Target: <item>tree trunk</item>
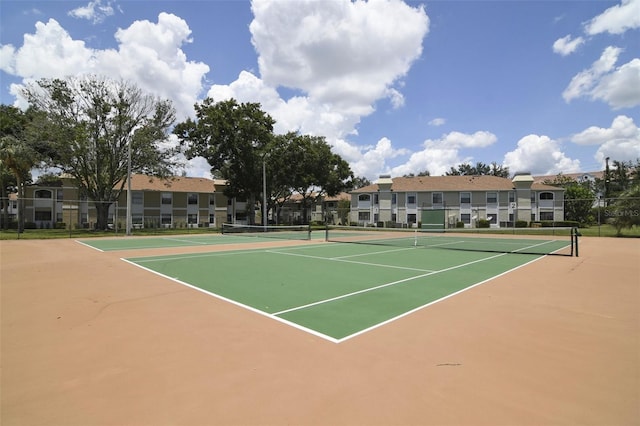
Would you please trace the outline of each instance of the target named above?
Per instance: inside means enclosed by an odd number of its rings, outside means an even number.
[[[97,202],[94,203],[96,210],[97,217],[97,221],[95,227],[96,230],[108,230],[108,221],[109,209],[112,203]]]

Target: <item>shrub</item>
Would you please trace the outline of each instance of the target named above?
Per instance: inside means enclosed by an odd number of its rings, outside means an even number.
[[[515,227],[518,228],[524,228],[528,227],[528,225],[527,221],[521,220],[517,220],[515,223]]]
[[[478,222],[478,228],[488,228],[490,227],[490,223],[488,220],[484,219],[479,219]]]
[[[464,228],[464,224],[465,226],[464,222],[460,221],[456,222],[456,228]]]

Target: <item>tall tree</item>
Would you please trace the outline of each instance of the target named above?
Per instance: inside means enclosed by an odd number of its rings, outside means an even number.
[[[349,191],[352,187],[353,174],[347,162],[338,155],[332,152],[324,137],[318,136],[300,135],[298,141],[304,153],[303,161],[296,164],[296,170],[291,176],[293,189],[302,196],[302,202],[304,217],[308,217],[305,211],[325,196],[335,196],[344,191]]]
[[[32,111],[24,112],[12,106],[2,105],[0,109],[0,184],[2,188],[2,198],[8,200],[7,186],[14,183],[18,194],[18,232],[22,232],[24,228],[24,208],[25,186],[31,179],[31,170],[39,163],[38,154],[34,149],[29,129],[30,121],[37,115]],[[4,217],[4,227],[8,226],[7,208],[9,202],[3,203]]]
[[[332,152],[324,137],[304,135],[299,135],[293,131],[283,135],[276,135],[268,146],[267,165],[267,191],[272,204],[278,209],[277,216],[280,208],[294,193],[301,195],[303,207],[305,210],[314,204],[324,196],[334,196],[352,188],[353,175],[347,162]]]
[[[353,187],[353,189],[358,189],[372,184],[370,180],[365,177],[355,177],[352,181]]]
[[[175,120],[175,111],[170,101],[160,99],[145,93],[133,84],[125,81],[116,81],[97,76],[83,76],[64,79],[43,79],[27,87],[23,92],[32,107],[47,113],[47,120],[40,130],[40,150],[48,155],[48,165],[55,167],[74,177],[79,189],[94,202],[97,213],[97,229],[107,229],[109,208],[119,197],[127,182],[129,153],[132,172],[162,177],[171,176],[178,163],[175,156],[180,150],[166,146],[169,135],[169,130]]]
[[[246,198],[250,206],[255,205],[256,200],[262,189],[262,167],[265,160],[267,143],[271,140],[274,121],[270,116],[261,110],[258,103],[239,103],[233,99],[216,103],[213,99],[207,98],[201,103],[195,105],[196,120],[189,119],[177,125],[174,130],[182,146],[186,147],[186,156],[190,159],[201,156],[206,159],[211,167],[212,175],[228,180],[224,194],[231,198],[237,197]],[[253,212],[248,218],[251,225],[256,221]]]
[[[462,163],[455,167],[451,167],[449,171],[444,173],[446,176],[463,175],[487,175],[509,178],[509,168],[493,162],[489,165],[482,162],[478,162],[474,165],[467,163]]]

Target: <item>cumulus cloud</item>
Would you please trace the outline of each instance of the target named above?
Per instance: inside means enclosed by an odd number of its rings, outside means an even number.
[[[609,46],[603,52],[600,58],[593,63],[591,67],[575,75],[563,93],[563,97],[567,103],[576,98],[585,97],[602,100],[608,103],[612,108],[617,109],[625,107],[632,107],[640,104],[640,59],[633,59],[628,63],[616,68],[615,66],[622,49],[617,47]]]
[[[387,160],[408,154],[410,152],[405,149],[396,149],[392,146],[392,142],[387,138],[381,138],[374,147],[368,147],[361,151],[351,153],[356,158],[351,165],[356,176],[365,176],[372,179],[376,177],[376,173],[385,169]]]
[[[612,7],[608,9],[588,22],[585,26],[585,32],[589,35],[594,35],[602,33],[621,34],[628,30],[640,28],[640,0],[622,0],[621,4]]]
[[[571,35],[568,35],[555,41],[553,45],[553,51],[563,56],[566,56],[572,53],[581,45],[586,41],[582,37],[578,37],[573,40]]]
[[[462,158],[461,153],[462,149],[484,148],[493,144],[497,141],[497,137],[492,133],[485,131],[478,131],[472,134],[467,134],[459,132],[451,132],[438,139],[427,139],[423,144],[423,149],[412,154],[408,160],[403,164],[395,167],[390,170],[392,175],[404,175],[412,173],[416,174],[426,170],[433,176],[442,175],[458,164],[472,161],[472,157],[466,156]]]
[[[114,10],[110,1],[103,3],[102,0],[95,0],[84,6],[79,7],[68,12],[68,15],[80,19],[85,19],[91,21],[95,24],[101,23],[108,17],[114,15]]]
[[[98,74],[113,78],[130,80],[144,90],[173,101],[180,117],[191,115],[195,101],[202,90],[202,82],[209,68],[206,64],[187,60],[181,48],[183,44],[190,42],[191,31],[185,21],[173,14],[161,13],[156,23],[148,21],[136,21],[130,27],[118,30],[115,36],[118,43],[118,49],[99,50],[88,48],[83,41],[73,39],[65,29],[55,20],[51,18],[47,23],[37,22],[34,34],[25,34],[23,45],[17,49],[10,45],[1,45],[2,70],[8,73],[23,78],[24,83],[41,78],[64,78],[70,75],[91,74]],[[12,85],[11,93],[17,97],[20,104],[22,85]]]
[[[522,138],[518,141],[516,149],[505,154],[503,164],[513,173],[521,171],[528,171],[533,174],[544,175],[551,175],[561,173],[572,173],[580,171],[580,161],[567,157],[561,149],[560,143],[551,139],[547,136],[541,136],[532,134]]]
[[[366,2],[301,0],[292,7],[290,2],[275,2],[264,0],[253,0],[252,7],[254,18],[250,26],[254,48],[258,55],[259,75],[246,71],[240,72],[237,79],[229,84],[212,86],[207,95],[218,101],[234,98],[240,102],[259,102],[264,110],[276,120],[276,132],[294,131],[325,136],[335,152],[349,162],[355,174],[372,178],[387,166],[387,161],[409,153],[405,150],[395,149],[389,139],[383,138],[372,144],[356,145],[348,141],[348,136],[357,134],[357,126],[362,118],[374,113],[376,103],[386,98],[393,109],[403,107],[402,80],[414,61],[421,57],[422,41],[428,32],[429,20],[422,7],[412,7],[395,0],[382,0]],[[276,90],[280,87],[296,89],[301,94],[284,100]]]
[[[429,19],[422,7],[413,8],[401,2],[390,0],[359,2],[340,0],[328,2],[309,0],[299,0],[293,8],[289,2],[275,2],[267,0],[253,0],[252,5],[254,19],[250,25],[254,47],[259,54],[258,60],[261,78],[272,87],[282,86],[300,89],[319,103],[328,103],[341,110],[354,114],[365,115],[371,112],[371,105],[380,98],[389,97],[395,107],[402,104],[400,93],[392,87],[408,72],[412,63],[422,54],[422,38],[428,33]]]
[[[576,134],[571,137],[572,142],[582,145],[591,145],[600,146],[593,157],[602,164],[607,156],[620,161],[634,161],[640,158],[640,128],[635,124],[633,119],[623,115],[615,117],[610,128],[603,128],[595,126],[590,127],[581,132]]]

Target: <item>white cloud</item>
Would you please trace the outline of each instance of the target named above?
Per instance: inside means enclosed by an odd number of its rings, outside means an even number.
[[[350,163],[355,174],[371,178],[386,168],[389,160],[408,153],[408,151],[394,149],[390,140],[382,138],[373,145],[358,146],[348,141],[347,136],[357,134],[357,126],[362,118],[373,113],[375,102],[387,98],[394,109],[404,106],[401,80],[422,51],[422,41],[428,31],[429,20],[422,7],[413,8],[397,0],[380,0],[367,2],[302,0],[295,3],[254,0],[252,4],[254,19],[250,26],[254,46],[258,54],[260,77],[244,70],[230,85],[213,85],[207,94],[217,101],[233,97],[240,102],[259,102],[264,110],[276,120],[275,132],[282,133],[290,130],[325,136],[335,152]],[[301,90],[302,95],[283,100],[277,91],[278,86]]]
[[[563,56],[566,56],[572,53],[581,45],[586,41],[582,37],[578,37],[574,39],[572,39],[571,35],[568,35],[555,41],[553,45],[553,51]]]
[[[408,154],[408,151],[404,149],[394,149],[391,142],[388,138],[381,138],[374,147],[369,147],[360,152],[351,154],[357,154],[357,158],[350,163],[353,171],[356,176],[365,176],[371,179],[377,178],[376,173],[386,168],[386,162],[391,159],[395,158],[399,156]]]
[[[404,175],[412,173],[416,174],[421,172],[427,170],[434,176],[442,175],[459,164],[472,161],[472,157],[467,156],[461,157],[461,150],[465,149],[480,148],[485,148],[493,144],[497,141],[497,137],[492,133],[485,131],[479,131],[472,134],[467,134],[459,132],[451,132],[442,136],[440,139],[429,139],[423,142],[423,149],[412,154],[406,163],[395,167],[390,170],[391,174],[396,176],[400,175]]]
[[[427,123],[431,126],[435,126],[435,127],[443,125],[447,122],[446,121],[444,118],[435,118],[430,121]]]
[[[610,128],[603,128],[594,126],[590,127],[579,133],[572,136],[571,140],[575,143],[582,145],[599,145],[594,157],[599,163],[603,163],[606,156],[619,161],[634,161],[640,158],[640,129],[634,122],[632,118],[622,115],[615,117]]]
[[[51,18],[47,23],[37,22],[35,34],[25,34],[23,45],[18,48],[8,45],[1,46],[2,62],[2,70],[8,73],[23,78],[23,83],[41,78],[63,78],[70,75],[91,74],[98,74],[117,79],[123,78],[131,81],[144,90],[159,96],[173,100],[180,120],[192,114],[193,105],[202,91],[202,81],[210,68],[204,63],[188,61],[180,46],[190,42],[191,31],[185,21],[174,15],[162,13],[158,17],[158,22],[136,21],[130,27],[118,30],[115,36],[119,44],[117,49],[97,50],[88,48],[83,41],[72,39],[68,32],[56,21]],[[12,85],[11,93],[18,97],[18,104],[25,101],[20,99],[20,85]]]
[[[563,93],[563,97],[566,102],[584,96],[605,101],[614,109],[626,107],[632,107],[640,104],[640,59],[635,59],[617,68],[615,66],[622,49],[617,47],[609,46],[603,52],[600,58],[592,64],[590,68],[582,71],[573,78]]]
[[[508,167],[511,173],[526,171],[539,175],[549,175],[561,173],[572,173],[580,171],[580,164],[579,160],[575,160],[568,157],[562,152],[560,144],[556,141],[551,139],[547,136],[541,136],[532,134],[522,138],[518,141],[516,149],[505,154],[503,164],[504,166]]]
[[[640,59],[636,58],[619,67],[614,71],[602,77],[598,84],[591,90],[591,95],[593,99],[599,99],[610,105],[613,109],[628,108],[640,105]]]
[[[612,7],[606,10],[601,14],[594,18],[585,25],[585,32],[589,35],[594,35],[606,32],[612,34],[621,34],[632,29],[640,28],[640,0],[622,0],[621,4]]]
[[[68,12],[68,15],[80,19],[86,19],[91,21],[95,24],[103,22],[108,17],[115,13],[110,1],[103,4],[102,0],[90,1],[86,6],[79,7]]]
[[[613,140],[630,139],[640,143],[640,129],[635,124],[633,119],[624,115],[615,117],[610,128],[604,128],[593,126],[571,137],[572,142],[582,145],[601,145]]]
[[[395,107],[400,99],[398,90],[393,90],[393,85],[407,73],[412,63],[422,54],[422,38],[428,33],[429,20],[422,7],[413,8],[401,2],[388,0],[366,2],[342,0],[328,2],[308,0],[297,1],[293,8],[290,2],[276,2],[265,0],[254,0],[251,5],[255,18],[250,26],[253,43],[259,55],[260,74],[265,83],[273,87],[282,86],[301,89],[318,103],[327,103],[340,110],[352,114],[365,115],[371,113],[371,104],[384,97],[390,97]]]

